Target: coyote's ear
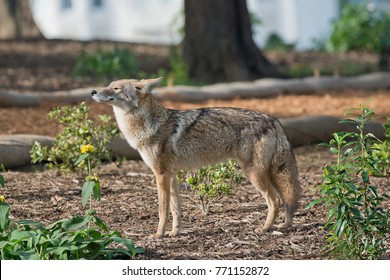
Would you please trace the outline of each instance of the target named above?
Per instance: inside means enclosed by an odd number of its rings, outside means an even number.
[[[137,82],[135,86],[138,92],[146,94],[147,93],[151,93],[153,89],[157,87],[159,85],[163,78],[161,77],[154,79],[144,79]]]

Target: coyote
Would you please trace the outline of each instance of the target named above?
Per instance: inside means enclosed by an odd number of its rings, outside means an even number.
[[[279,121],[273,117],[249,110],[237,108],[203,108],[191,110],[175,110],[166,108],[159,103],[151,92],[160,83],[161,78],[156,79],[136,80],[132,79],[114,81],[107,87],[91,91],[92,96],[95,101],[106,103],[112,106],[119,127],[129,144],[139,152],[143,160],[151,169],[155,176],[158,190],[159,220],[157,232],[154,236],[160,238],[165,235],[170,211],[172,215],[172,230],[168,236],[176,236],[180,233],[181,221],[181,203],[176,178],[176,171],[182,169],[190,170],[229,159],[237,160],[245,176],[264,197],[268,207],[268,212],[264,227],[256,229],[256,232],[269,230],[277,217],[281,199],[285,212],[285,221],[277,227],[284,228],[292,225],[293,217],[301,194],[301,190],[295,158],[283,128]]]

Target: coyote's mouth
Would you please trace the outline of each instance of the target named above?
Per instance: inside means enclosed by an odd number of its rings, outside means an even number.
[[[96,101],[99,102],[106,102],[113,101],[116,99],[113,97],[101,96],[96,90],[92,90],[91,93],[92,98]]]

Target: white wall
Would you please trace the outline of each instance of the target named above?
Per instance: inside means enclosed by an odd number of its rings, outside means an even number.
[[[263,45],[268,37],[272,33],[277,33],[286,43],[296,43],[297,49],[306,49],[312,47],[314,38],[319,39],[326,38],[329,34],[331,30],[331,21],[338,16],[338,0],[248,0],[248,8],[262,19],[262,25],[256,28],[255,33],[255,40],[259,45]]]
[[[172,32],[176,29],[170,26],[174,18],[181,15],[183,21],[183,0],[103,0],[103,6],[99,8],[94,8],[91,0],[71,0],[72,8],[66,11],[61,8],[61,0],[30,0],[33,10],[34,17],[43,34],[48,38],[62,38],[83,40],[102,39],[151,43],[161,43],[165,44],[178,42],[178,35]],[[299,49],[311,48],[313,38],[322,38],[330,33],[330,21],[338,15],[338,0],[248,0],[248,8],[262,20],[262,24],[254,29],[254,39],[259,46],[263,45],[271,33],[278,33],[287,43],[295,43]]]
[[[330,36],[332,20],[336,19],[339,14],[339,10],[338,1],[334,0],[296,0],[297,23],[298,29],[297,33],[299,34],[297,38],[297,43],[296,47],[299,49],[304,49],[309,47],[313,44],[313,39],[317,39],[324,40]]]
[[[62,38],[83,40],[100,39],[105,39],[123,41],[148,42],[153,43],[167,43],[171,42],[172,34],[170,24],[175,16],[179,14],[182,7],[182,0],[134,0],[130,1],[126,0],[103,0],[103,7],[97,8],[92,6],[92,0],[72,0],[72,7],[68,10],[61,9],[61,0],[30,0],[32,5],[34,18],[45,37],[50,38]]]

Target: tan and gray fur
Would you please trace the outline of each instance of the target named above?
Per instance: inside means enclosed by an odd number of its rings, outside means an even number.
[[[265,198],[268,208],[268,213],[264,226],[256,230],[269,230],[277,217],[281,200],[285,211],[285,220],[279,227],[288,227],[292,224],[294,212],[297,207],[301,192],[295,158],[283,128],[277,119],[268,115],[248,110],[236,108],[203,108],[191,110],[176,110],[164,108],[150,92],[160,83],[161,78],[145,80],[120,80],[112,82],[109,86],[98,90],[92,90],[92,96],[95,101],[107,103],[112,106],[119,127],[129,144],[134,148],[138,150],[145,163],[151,168],[156,178],[158,192],[159,212],[159,222],[156,237],[161,237],[165,235],[170,211],[173,219],[172,231],[168,235],[173,236],[179,235],[181,224],[181,204],[176,179],[176,171],[182,169],[193,169],[230,159],[237,160],[246,177]]]

